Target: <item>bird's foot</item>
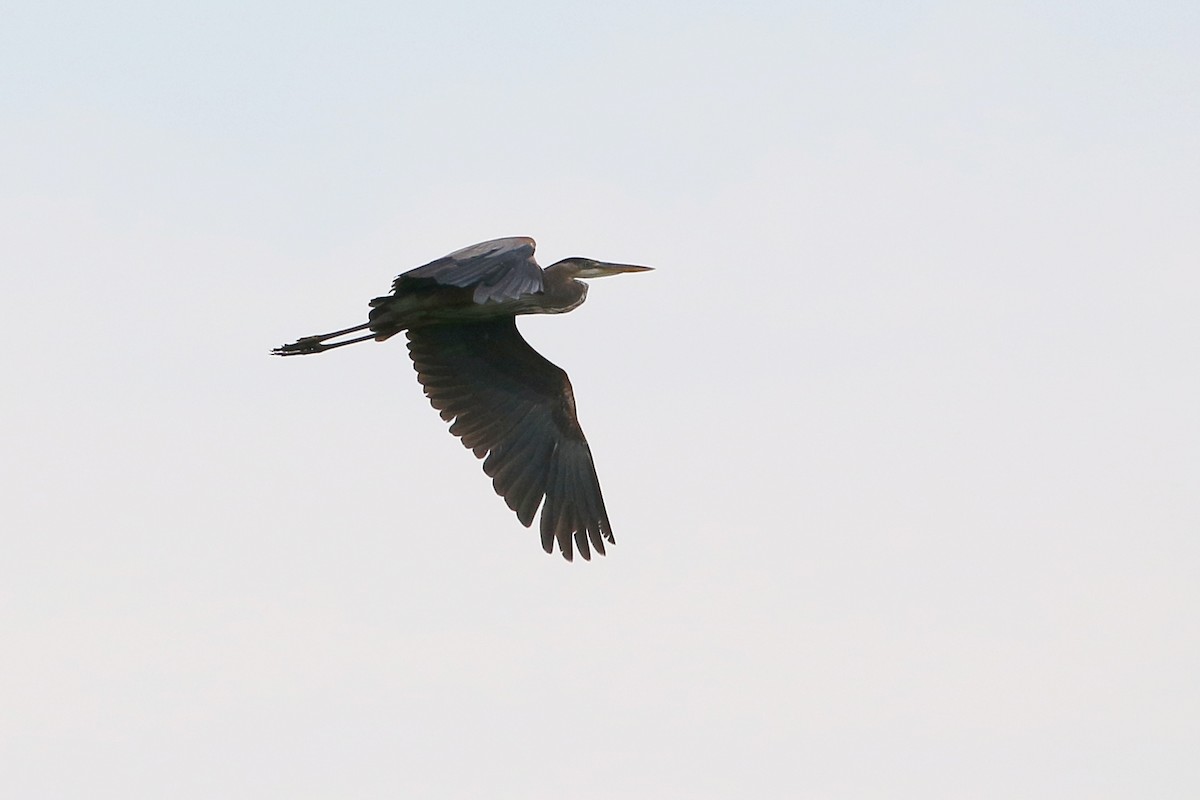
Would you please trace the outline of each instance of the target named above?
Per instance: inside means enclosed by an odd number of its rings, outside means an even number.
[[[283,356],[318,353],[331,348],[322,342],[325,337],[315,336],[308,337],[304,337],[291,344],[286,344],[272,350],[271,354]]]

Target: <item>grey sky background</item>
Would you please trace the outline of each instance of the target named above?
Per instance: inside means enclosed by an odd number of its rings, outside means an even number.
[[[1199,670],[1200,284],[1200,11],[1195,3],[617,3],[5,3],[0,14],[0,316],[3,320],[3,556],[0,560],[0,794],[24,798],[1194,798],[1200,790]],[[618,540],[607,559],[569,565],[543,553],[423,398],[400,340],[287,361],[266,354],[285,340],[357,323],[396,273],[478,240],[531,234],[544,265],[574,254],[657,266],[657,272],[593,282],[588,304],[567,316],[520,323],[532,344],[571,374]]]

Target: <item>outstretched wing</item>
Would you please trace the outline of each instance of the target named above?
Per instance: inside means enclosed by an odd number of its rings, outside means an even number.
[[[478,304],[515,299],[523,295],[539,292],[543,290],[543,271],[534,259],[535,241],[527,237],[512,237],[488,241],[461,249],[427,264],[404,273],[397,277],[393,284],[393,291],[402,292],[406,281],[431,280],[441,285],[473,289],[473,301]]]
[[[572,539],[584,559],[590,559],[589,544],[603,556],[605,540],[614,543],[591,453],[577,420],[571,384],[565,372],[536,352],[520,335],[512,317],[487,322],[422,326],[408,330],[409,350],[425,393],[445,421],[453,421],[449,430],[484,461],[483,469],[493,480],[494,487],[526,527],[530,526],[544,497],[540,523],[542,546],[550,554],[556,541],[565,559],[572,560]]]

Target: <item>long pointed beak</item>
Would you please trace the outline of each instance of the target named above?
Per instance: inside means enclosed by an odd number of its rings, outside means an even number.
[[[599,262],[594,263],[580,270],[578,277],[585,278],[592,278],[609,276],[617,274],[650,271],[654,269],[652,267],[626,264]]]

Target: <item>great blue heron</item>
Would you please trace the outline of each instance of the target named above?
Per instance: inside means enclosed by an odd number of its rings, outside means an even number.
[[[572,257],[542,269],[534,259],[535,241],[528,237],[511,237],[475,244],[397,276],[390,295],[372,300],[368,323],[326,334],[306,337],[271,351],[277,355],[313,354],[367,340],[383,341],[406,330],[409,352],[426,395],[456,436],[480,459],[496,490],[527,528],[542,504],[540,530],[543,549],[550,554],[556,542],[565,560],[573,560],[572,540],[584,559],[591,559],[589,544],[603,556],[605,540],[615,543],[590,450],[577,419],[572,387],[565,372],[535,351],[518,333],[515,315],[569,312],[583,303],[589,287],[577,279],[646,271],[652,268]],[[347,340],[328,342],[365,329],[368,334]]]

